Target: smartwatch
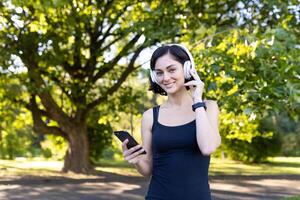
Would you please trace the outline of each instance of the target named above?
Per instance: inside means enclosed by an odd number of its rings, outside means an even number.
[[[194,111],[198,108],[200,107],[204,107],[205,111],[207,108],[205,102],[198,102],[192,105],[192,110]]]

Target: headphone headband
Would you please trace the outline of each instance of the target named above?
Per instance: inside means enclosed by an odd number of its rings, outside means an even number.
[[[189,58],[191,62],[192,68],[195,68],[195,65],[193,57],[190,51],[183,45],[182,44],[170,43],[171,44],[166,44],[166,46],[170,46],[175,45],[180,47],[187,53]]]

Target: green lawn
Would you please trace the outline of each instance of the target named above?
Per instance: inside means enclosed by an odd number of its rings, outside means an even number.
[[[300,157],[273,157],[275,158],[270,158],[267,163],[257,164],[245,164],[241,162],[234,161],[228,160],[216,159],[212,158],[210,168],[210,174],[213,175],[249,175],[275,175],[296,174],[300,175]]]
[[[212,158],[210,168],[210,175],[279,175],[296,174],[300,175],[300,157],[276,157],[274,158],[270,158],[268,162],[261,164],[245,164],[241,162],[224,159],[220,159]],[[102,160],[100,166],[96,169],[107,171],[115,171],[116,173],[121,172],[119,173],[124,174],[124,170],[130,174],[137,174],[133,168],[127,163],[123,161],[116,161]]]
[[[296,196],[294,197],[290,197],[284,198],[281,200],[300,200],[300,196]]]
[[[218,159],[212,158],[210,168],[210,175],[275,175],[300,174],[300,157],[287,158],[283,157],[276,157],[270,159],[268,163],[260,164],[244,164],[240,162],[235,161]],[[59,172],[62,167],[63,163],[60,161],[49,161],[41,159],[36,158],[31,160],[24,159],[8,160],[0,160],[0,177],[15,176],[24,176],[28,175],[35,176],[61,176],[62,174]],[[99,164],[96,168],[96,170],[131,176],[140,176],[133,166],[126,162],[122,160],[118,161],[106,160],[101,160]],[[69,174],[63,174],[66,176]]]

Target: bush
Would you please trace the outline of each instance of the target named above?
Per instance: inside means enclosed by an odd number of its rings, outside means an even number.
[[[274,135],[274,136],[270,138],[266,138],[259,136],[254,137],[251,142],[244,141],[235,139],[236,140],[231,140],[227,142],[228,148],[227,152],[229,157],[235,160],[239,160],[244,162],[253,163],[258,163],[266,161],[267,157],[276,155],[280,153],[281,139],[277,136],[279,135]]]
[[[97,163],[97,161],[101,158],[102,154],[106,148],[110,146],[112,142],[112,129],[110,125],[111,124],[95,124],[92,126],[88,126],[88,136],[90,151],[90,158],[92,162],[93,163]],[[113,152],[106,151],[106,156],[111,157],[109,156],[113,156]]]
[[[61,160],[64,158],[67,148],[68,148],[67,143],[63,137],[61,137],[53,135],[46,135],[44,139],[41,142],[40,140],[41,152],[42,156],[46,158],[51,158]]]
[[[221,133],[223,137],[222,142],[222,146],[221,150],[224,150],[225,155],[235,160],[239,160],[245,162],[250,162],[257,163],[265,161],[269,156],[274,156],[279,154],[281,150],[281,136],[271,128],[272,124],[268,123],[264,120],[249,120],[248,116],[243,114],[239,115],[235,115],[231,113],[227,113],[221,116],[221,122],[222,126],[220,127]],[[220,155],[221,151],[219,150],[216,154]]]
[[[288,133],[290,134],[285,134],[283,137],[283,143],[282,154],[285,156],[296,156],[294,157],[300,156],[300,134],[292,133]]]
[[[25,126],[25,127],[21,129],[17,129],[9,128],[11,129],[1,131],[1,135],[2,139],[0,141],[0,157],[4,159],[13,159],[16,157],[24,157],[28,155],[29,154],[27,153],[32,151],[32,147],[31,147],[33,135],[32,135],[29,127]]]

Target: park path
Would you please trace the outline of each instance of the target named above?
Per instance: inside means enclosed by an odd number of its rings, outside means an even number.
[[[64,177],[60,176],[47,178],[43,177],[32,177],[26,176],[18,178],[5,178],[0,179],[0,199],[3,200],[61,200],[65,199],[70,200],[143,200],[148,187],[148,181],[141,177],[128,176],[124,176],[112,173],[105,172],[101,172],[101,175],[93,176],[86,178],[80,178]],[[256,176],[223,176],[214,176],[210,178],[210,183],[214,200],[276,200],[287,196],[296,195],[300,195],[300,175]]]

